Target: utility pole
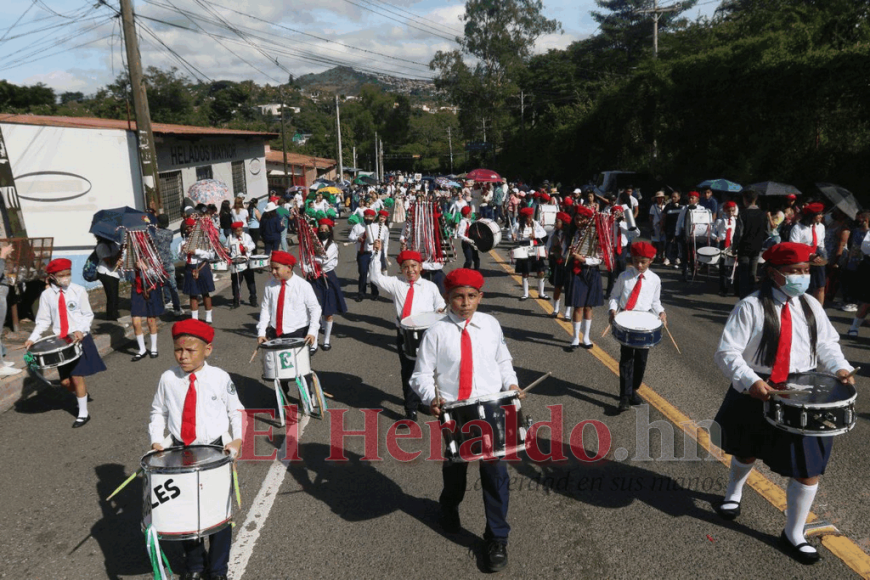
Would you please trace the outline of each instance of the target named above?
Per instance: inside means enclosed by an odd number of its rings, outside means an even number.
[[[525,91],[521,90],[520,101],[521,99],[521,142],[523,147],[525,147],[525,137],[524,104],[524,92]]]
[[[653,40],[654,58],[657,58],[658,52],[658,26],[661,15],[670,12],[675,12],[680,10],[680,5],[678,4],[666,7],[659,7],[657,0],[653,0],[653,8],[635,11],[640,14],[652,14],[653,20]]]
[[[281,134],[282,142],[283,162],[284,180],[285,190],[290,187],[290,176],[288,175],[287,156],[287,151],[285,137],[285,127],[284,104],[283,87],[279,91],[281,103],[280,113],[281,111]]]
[[[380,172],[379,181],[382,182],[384,181],[384,161],[383,142],[381,139],[379,142],[379,162]]]
[[[341,136],[339,105],[338,95],[336,93],[335,97],[336,117],[337,137],[338,153],[339,175],[339,184],[343,179],[343,160]]]
[[[352,148],[353,164],[354,170],[354,174],[355,178],[358,173],[357,168],[357,163],[356,148],[354,145]]]
[[[375,147],[374,162],[374,170],[376,178],[378,177],[380,173],[378,165],[378,135],[375,131],[374,140]]]
[[[162,201],[159,190],[159,181],[156,150],[152,129],[146,89],[143,83],[143,77],[140,53],[135,28],[132,0],[120,0],[122,22],[135,116],[137,123],[137,132],[139,147],[139,156],[142,170],[145,208],[155,207],[158,211],[162,211]]]
[[[450,173],[453,174],[453,157],[452,140],[452,136],[451,132],[452,128],[448,126],[447,130],[448,134],[449,147],[450,155]]]

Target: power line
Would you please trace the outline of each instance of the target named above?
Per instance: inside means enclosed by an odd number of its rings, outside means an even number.
[[[403,23],[371,8],[357,3],[352,0],[344,0],[345,2],[383,17],[394,22],[401,24]],[[410,24],[409,19],[404,17],[406,20],[405,25],[428,34],[447,40],[451,42],[455,42],[455,38],[450,38],[429,30]]]
[[[161,40],[158,35],[143,23],[139,21],[138,26],[150,35],[177,60],[198,80],[203,78],[209,81],[214,80],[201,71]]]
[[[67,52],[110,38],[110,34],[105,36],[70,47],[64,48],[60,50],[38,58],[8,65],[0,65],[0,70],[7,70],[28,64],[62,53]]]
[[[391,3],[384,0],[375,0],[379,3],[388,5],[395,9],[413,16],[419,20],[439,27],[451,34],[455,34],[458,36],[464,35],[464,30],[454,29],[446,25],[441,24],[420,16],[413,12]]]
[[[11,31],[27,14],[36,4],[36,0],[33,0],[32,2],[12,25],[7,29],[6,33],[4,33],[3,37],[0,37],[0,42],[2,42]]]
[[[33,44],[2,57],[2,60],[7,62],[0,62],[0,68],[12,68],[40,60],[47,57],[32,58],[45,52],[96,29],[110,21],[111,17],[98,20],[98,21],[90,27],[84,29],[55,40],[55,42],[47,46],[38,47],[34,49]],[[28,49],[33,49],[30,53],[21,56],[14,60],[8,61],[12,56]]]
[[[450,39],[455,41],[455,36],[461,36],[462,33],[447,29],[442,27],[436,23],[430,21],[424,22],[419,22],[418,18],[415,14],[408,12],[413,17],[406,16],[388,8],[382,8],[380,9],[406,20],[421,24],[423,26],[437,27],[439,32],[454,35],[454,39]],[[376,6],[375,2],[368,0],[361,0],[369,5]],[[379,4],[383,4],[394,8],[398,8],[385,2],[378,1]]]

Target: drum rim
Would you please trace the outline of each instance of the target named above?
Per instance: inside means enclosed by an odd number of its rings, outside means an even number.
[[[508,391],[502,391],[488,395],[483,395],[459,401],[453,401],[446,403],[442,408],[442,410],[446,411],[460,407],[469,406],[482,402],[486,402],[495,401],[503,398],[506,399],[513,398],[517,400],[515,405],[518,409],[521,408],[521,402],[518,395],[518,391],[512,390]]]
[[[285,337],[283,338],[277,338],[266,341],[259,345],[259,348],[269,350],[296,350],[306,343],[304,338],[293,338]],[[276,343],[279,341],[292,341],[291,344],[295,344],[295,346],[290,346],[286,343],[282,343],[278,349],[279,344],[269,344],[272,343]]]
[[[822,403],[814,403],[798,402],[793,399],[783,398],[777,397],[776,402],[792,408],[807,409],[819,409],[844,408],[854,404],[857,398],[857,391],[856,386],[848,383],[839,383],[844,387],[851,389],[851,397],[834,402]],[[796,376],[805,376],[810,375],[824,377],[839,382],[839,377],[833,374],[815,371],[811,371],[806,373],[794,373],[789,375],[789,378]],[[786,379],[786,384],[789,384],[789,379]],[[805,386],[803,385],[795,384],[794,386]]]
[[[45,337],[35,341],[27,351],[35,356],[55,353],[68,348],[72,347],[77,350],[82,348],[81,343],[73,341],[65,342],[65,344],[52,350],[36,351],[32,351],[33,347],[40,343],[50,340],[55,339],[62,341],[66,340],[55,335],[51,336]]]
[[[234,515],[231,515],[227,520],[215,525],[197,532],[189,532],[181,534],[165,533],[157,532],[158,537],[160,540],[171,541],[181,541],[201,538],[215,533],[231,525],[234,520]],[[143,532],[144,528],[144,522],[143,525]]]
[[[615,315],[612,324],[614,330],[618,329],[626,332],[646,334],[653,334],[657,332],[660,333],[663,326],[662,321],[654,314],[650,312],[645,312],[623,311]],[[617,321],[617,317],[624,314],[639,314],[648,315],[654,318],[659,323],[656,327],[649,329],[637,329],[624,326]]]
[[[768,407],[765,408],[764,418],[768,423],[778,429],[786,432],[805,436],[820,437],[830,437],[846,433],[852,430],[857,423],[857,419],[853,420],[851,424],[847,426],[832,430],[823,431],[819,430],[802,429],[797,427],[792,427],[784,424],[778,423],[768,415]],[[771,401],[765,401],[766,404]]]
[[[166,448],[162,451],[152,450],[145,454],[140,461],[140,466],[146,474],[154,473],[159,474],[192,473],[212,470],[223,466],[233,461],[232,456],[223,453],[223,448],[216,445],[205,445],[196,444],[188,446],[174,446]],[[186,448],[192,448],[194,447],[209,447],[220,451],[222,455],[219,461],[202,465],[192,466],[164,467],[154,467],[147,463],[146,459],[155,454],[170,451],[180,450]]]

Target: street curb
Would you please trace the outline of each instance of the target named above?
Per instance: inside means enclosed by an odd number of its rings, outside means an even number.
[[[21,373],[0,382],[0,414],[13,408],[17,402],[33,393],[50,387],[42,381],[30,375],[26,369]],[[109,326],[111,331],[98,334],[92,334],[99,353],[101,357],[128,345],[134,336],[134,332],[129,315],[120,319],[128,325],[127,327],[95,319],[91,330],[95,332],[99,326]],[[215,290],[213,295],[221,292],[231,286],[230,276],[228,274],[215,283]],[[158,319],[158,329],[175,321]],[[56,378],[56,371],[52,371],[46,378]]]

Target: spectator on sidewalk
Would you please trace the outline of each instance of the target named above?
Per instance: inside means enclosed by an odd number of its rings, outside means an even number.
[[[117,268],[121,252],[120,246],[115,242],[105,238],[97,237],[98,242],[95,249],[99,262],[97,268],[97,276],[103,287],[106,295],[106,319],[110,321],[117,321],[119,317],[118,307],[119,303],[119,290],[120,274]]]
[[[21,369],[12,368],[14,363],[4,361],[7,350],[2,343],[2,328],[6,318],[7,310],[7,298],[9,291],[9,287],[6,283],[5,274],[6,259],[11,255],[14,250],[14,246],[10,244],[0,248],[0,358],[4,359],[0,368],[0,377],[15,375],[21,373]]]

